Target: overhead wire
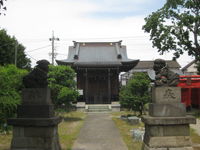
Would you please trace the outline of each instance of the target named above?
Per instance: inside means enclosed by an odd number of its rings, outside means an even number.
[[[51,46],[52,45],[47,45],[49,46],[42,47],[32,50],[26,51],[29,52],[30,52],[38,50]]]

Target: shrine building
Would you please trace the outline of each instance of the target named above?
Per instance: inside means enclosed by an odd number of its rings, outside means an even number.
[[[85,107],[86,105],[103,104],[111,105],[114,104],[119,104],[119,72],[126,72],[134,68],[138,64],[139,60],[128,59],[126,50],[126,46],[121,45],[122,41],[116,42],[79,42],[73,41],[74,45],[69,47],[68,58],[64,60],[56,60],[58,65],[70,65],[74,69],[76,73],[77,87],[79,90],[80,96],[77,100],[77,111],[79,106]]]

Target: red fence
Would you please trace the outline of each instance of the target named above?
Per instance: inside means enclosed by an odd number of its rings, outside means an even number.
[[[186,103],[187,108],[190,105],[199,105],[199,110],[200,108],[200,75],[189,75],[187,76],[181,76],[179,77],[180,79],[178,86],[179,87],[181,87],[181,97],[183,98],[181,98],[183,103]]]

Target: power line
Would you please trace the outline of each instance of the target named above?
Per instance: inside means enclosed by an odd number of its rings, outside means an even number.
[[[45,48],[50,46],[52,45],[48,45],[48,46],[38,48],[33,50],[27,51],[28,52],[34,51]]]
[[[36,61],[38,61],[36,59],[31,56],[26,52],[25,52],[27,55]]]
[[[63,55],[68,56],[67,54],[56,53],[59,55]]]

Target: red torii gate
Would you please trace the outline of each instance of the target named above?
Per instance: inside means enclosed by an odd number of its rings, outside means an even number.
[[[176,86],[181,87],[181,95],[182,103],[186,103],[186,107],[190,106],[191,104],[194,105],[199,105],[199,110],[200,108],[200,75],[189,75],[185,76],[179,76],[180,80],[179,79],[179,84]]]

